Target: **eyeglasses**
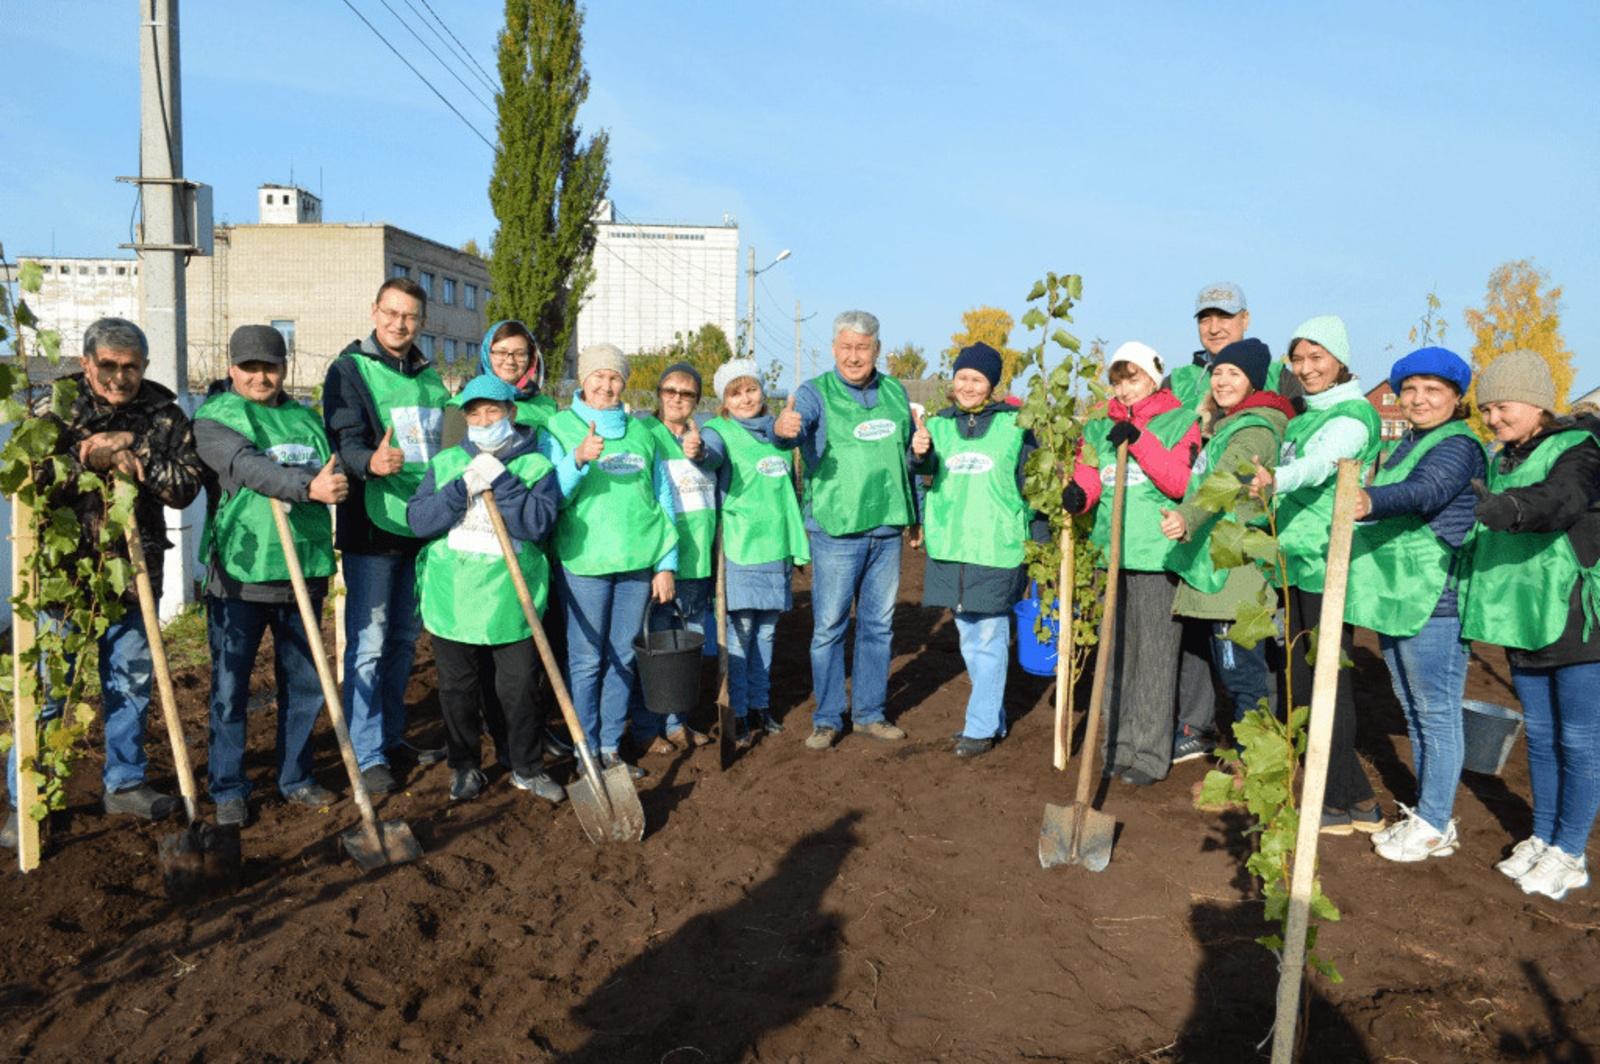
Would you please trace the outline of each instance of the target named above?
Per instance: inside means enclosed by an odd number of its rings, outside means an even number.
[[[385,322],[391,323],[401,321],[409,325],[417,325],[421,320],[422,315],[414,313],[404,313],[379,306],[376,311]]]
[[[508,349],[500,348],[490,348],[490,355],[493,360],[507,362],[520,362],[530,359],[530,351],[525,348]]]
[[[687,401],[698,401],[699,395],[696,391],[668,388],[660,388],[658,392],[662,397],[669,397]]]

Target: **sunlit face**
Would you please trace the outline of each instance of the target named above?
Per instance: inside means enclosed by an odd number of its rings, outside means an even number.
[[[486,427],[513,415],[513,405],[490,399],[474,399],[463,407],[463,415],[468,425],[476,427]]]
[[[964,409],[973,410],[980,408],[988,401],[993,389],[987,376],[975,369],[963,368],[954,374],[950,388],[951,397]]]
[[[874,370],[880,344],[877,338],[844,329],[835,336],[832,347],[838,373],[842,379],[851,384],[862,384],[870,378]]]
[[[1512,400],[1483,404],[1482,411],[1485,423],[1500,441],[1509,444],[1518,444],[1532,438],[1541,428],[1543,409],[1535,405]]]
[[[531,363],[531,346],[527,338],[519,335],[512,334],[492,343],[489,350],[491,370],[498,379],[514,385],[525,375]]]
[[[398,355],[404,353],[416,338],[425,320],[423,305],[421,301],[397,289],[391,288],[383,291],[372,309],[372,318],[378,342],[388,351]]]
[[[1211,396],[1218,406],[1226,410],[1238,405],[1254,391],[1249,379],[1243,371],[1232,363],[1215,366],[1211,376]]]
[[[700,392],[691,376],[680,371],[670,374],[662,380],[658,390],[658,397],[663,418],[667,424],[675,426],[685,425],[692,416],[700,397]]]
[[[603,410],[617,406],[625,386],[625,379],[614,370],[600,369],[592,372],[584,380],[582,386],[585,403],[595,410]]]
[[[1403,414],[1416,429],[1425,430],[1433,428],[1446,422],[1453,416],[1460,397],[1454,386],[1437,377],[1426,375],[1414,375],[1403,380],[1398,400]]]
[[[1315,395],[1326,391],[1337,383],[1343,364],[1322,346],[1312,341],[1301,339],[1294,344],[1289,357],[1291,369],[1302,385],[1307,394]]]
[[[751,418],[759,415],[763,402],[763,395],[759,383],[752,377],[743,377],[731,383],[724,392],[724,403],[729,414],[737,418]]]
[[[265,361],[248,361],[243,363],[230,366],[229,374],[234,390],[243,397],[254,402],[265,403],[274,399],[281,389],[287,368],[282,364]]]
[[[1129,408],[1154,393],[1158,385],[1143,368],[1130,363],[1117,363],[1130,372],[1125,376],[1120,377],[1112,383],[1112,389],[1117,399]]]
[[[1234,316],[1217,309],[1207,309],[1198,316],[1197,325],[1200,342],[1206,351],[1214,356],[1229,344],[1244,338],[1249,324],[1250,316],[1248,311],[1242,311]]]
[[[146,366],[146,361],[137,350],[121,350],[101,348],[92,353],[84,355],[81,360],[86,379],[92,391],[111,406],[121,406],[133,400],[138,393]]]

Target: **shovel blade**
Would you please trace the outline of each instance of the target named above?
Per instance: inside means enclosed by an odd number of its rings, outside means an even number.
[[[379,821],[377,846],[362,824],[349,829],[339,835],[341,844],[349,856],[365,871],[372,871],[385,866],[417,860],[422,856],[422,848],[405,822],[397,820]]]
[[[591,842],[598,844],[609,842],[637,842],[643,839],[645,823],[644,812],[633,780],[626,765],[620,764],[600,772],[600,783],[603,794],[596,791],[592,778],[582,771],[567,788],[567,793],[582,828]]]
[[[231,893],[237,890],[240,882],[241,848],[238,827],[222,827],[203,822],[193,822],[183,831],[167,835],[158,840],[158,858],[167,895],[172,900],[188,900],[208,895]]]
[[[1039,835],[1038,852],[1041,867],[1050,868],[1062,865],[1079,865],[1091,871],[1102,871],[1109,864],[1115,833],[1116,819],[1111,815],[1090,809],[1086,805],[1060,806],[1047,803]]]

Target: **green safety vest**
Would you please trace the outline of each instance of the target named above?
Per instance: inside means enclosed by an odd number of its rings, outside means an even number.
[[[791,465],[788,453],[760,439],[732,419],[720,417],[707,422],[706,428],[716,429],[725,444],[729,474],[728,486],[722,505],[724,548],[728,560],[740,565],[758,565],[786,559],[800,566],[810,563],[809,547],[798,502],[789,477]]]
[[[1331,477],[1319,484],[1304,486],[1274,497],[1279,547],[1285,558],[1289,584],[1305,591],[1319,593],[1323,590],[1337,477]],[[1364,467],[1376,457],[1381,441],[1381,425],[1376,411],[1363,397],[1345,401],[1323,410],[1309,411],[1292,419],[1286,430],[1280,456],[1280,465],[1292,461],[1299,446],[1310,439],[1328,421],[1337,417],[1355,417],[1367,428],[1367,439],[1356,458]]]
[[[598,576],[654,568],[678,542],[677,532],[659,504],[654,491],[654,466],[660,451],[651,432],[635,418],[627,417],[624,437],[605,440],[602,455],[585,467],[586,471],[559,515],[555,539],[557,557],[565,568],[579,575]],[[588,434],[589,425],[569,408],[552,417],[545,428],[570,455]]]
[[[821,397],[826,413],[826,440],[819,463],[806,474],[806,497],[813,519],[830,536],[845,536],[883,526],[906,526],[912,522],[914,510],[906,461],[912,426],[908,397],[898,380],[881,374],[877,377],[878,406],[870,410],[862,406],[833,371],[814,378],[811,383]]]
[[[1210,369],[1191,363],[1174,368],[1169,375],[1168,385],[1183,406],[1196,411],[1210,392]],[[1274,359],[1269,364],[1266,381],[1266,390],[1277,392],[1284,367],[1282,360]]]
[[[672,484],[679,553],[677,579],[702,579],[713,574],[717,518],[716,479],[683,455],[681,444],[663,422],[653,417],[642,417],[637,420],[654,436],[663,458]]]
[[[372,398],[380,420],[379,440],[385,430],[393,429],[391,444],[404,452],[404,465],[398,473],[366,480],[363,486],[365,511],[376,527],[395,535],[412,536],[406,518],[406,504],[420,485],[429,461],[440,450],[444,407],[451,395],[431,365],[423,368],[415,377],[393,370],[374,357],[353,353],[341,357],[352,358]]]
[[[1171,506],[1169,499],[1147,476],[1131,453],[1127,465],[1123,523],[1123,552],[1121,562],[1124,569],[1148,572],[1163,572],[1174,543],[1160,532],[1161,509]],[[1085,424],[1084,436],[1094,451],[1103,492],[1096,510],[1091,539],[1101,550],[1105,564],[1109,564],[1110,535],[1116,467],[1116,448],[1110,445],[1108,437],[1113,421],[1108,417],[1098,417]],[[1168,449],[1176,445],[1198,417],[1194,410],[1180,406],[1151,419],[1143,431],[1150,432]]]
[[[1199,529],[1190,529],[1187,541],[1174,542],[1167,559],[1166,567],[1202,594],[1215,594],[1227,585],[1229,571],[1216,568],[1210,556],[1210,531],[1223,515],[1221,511],[1209,515]],[[1240,429],[1255,425],[1267,428],[1272,432],[1275,446],[1281,441],[1280,432],[1272,420],[1250,409],[1228,419],[1229,423],[1207,442],[1193,468],[1184,502],[1189,501],[1211,473],[1211,466],[1225,452],[1228,440]]]
[[[204,524],[200,548],[200,559],[208,564],[215,558],[229,577],[244,583],[290,580],[288,565],[277,534],[268,497],[244,486],[221,499]],[[318,415],[288,396],[277,407],[255,402],[230,391],[208,398],[196,412],[195,418],[215,421],[249,439],[254,446],[281,465],[319,470],[331,455],[330,444]],[[309,501],[295,504],[285,502],[291,534],[305,577],[329,577],[335,570],[331,517],[327,505]]]
[[[550,418],[559,411],[554,400],[544,394],[540,394],[528,399],[519,399],[515,401],[516,410],[514,420],[516,424],[528,426],[536,430],[543,429]]]
[[[1462,635],[1466,639],[1529,651],[1545,648],[1560,638],[1568,622],[1572,588],[1581,582],[1585,621],[1584,640],[1588,639],[1600,609],[1600,565],[1582,569],[1566,532],[1522,532],[1494,531],[1479,525],[1473,529],[1465,549],[1470,550],[1463,580]],[[1493,493],[1542,483],[1559,457],[1569,449],[1596,438],[1587,431],[1573,429],[1556,433],[1542,441],[1526,461],[1509,473],[1500,471],[1498,460],[1490,461],[1488,486]]]
[[[531,633],[506,565],[504,555],[481,496],[472,496],[467,511],[446,534],[428,542],[418,555],[416,578],[423,624],[430,633],[457,642],[479,645],[499,645],[531,638]],[[549,565],[538,544],[511,539],[519,565],[537,612],[543,614],[548,597]],[[449,448],[430,461],[437,492],[462,476],[471,459],[463,447]],[[513,458],[506,466],[508,472],[530,487],[554,470],[552,464],[541,455],[530,453]]]
[[[978,438],[961,438],[955,418],[937,417],[925,422],[939,460],[925,504],[924,529],[928,556],[937,560],[1011,569],[1023,564],[1029,512],[1015,481],[1024,435],[1013,412],[1000,412],[993,415],[988,431]]]
[[[1456,551],[1435,534],[1421,515],[1403,514],[1356,525],[1353,531],[1345,621],[1395,638],[1416,636],[1431,616],[1448,581]],[[1399,463],[1378,470],[1372,485],[1383,486],[1404,481],[1427,452],[1446,439],[1461,436],[1477,439],[1465,422],[1451,421],[1429,432]]]

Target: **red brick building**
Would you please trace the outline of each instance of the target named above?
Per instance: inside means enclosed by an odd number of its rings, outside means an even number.
[[[1384,380],[1366,393],[1366,397],[1377,412],[1381,421],[1382,430],[1381,434],[1383,441],[1391,441],[1399,439],[1408,427],[1408,423],[1400,411],[1397,395],[1391,387],[1388,381]]]

